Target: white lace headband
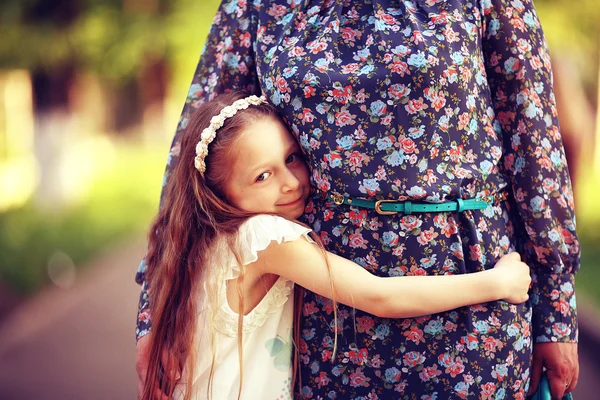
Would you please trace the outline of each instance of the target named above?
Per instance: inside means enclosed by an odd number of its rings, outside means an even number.
[[[216,131],[222,127],[226,119],[234,116],[239,111],[247,108],[251,105],[258,105],[268,102],[264,96],[259,97],[254,95],[252,95],[235,101],[230,105],[225,107],[220,111],[218,115],[212,117],[210,121],[210,125],[202,131],[200,140],[196,146],[196,156],[194,160],[195,167],[203,176],[206,169],[205,159],[208,154],[208,145],[213,141],[216,136]]]

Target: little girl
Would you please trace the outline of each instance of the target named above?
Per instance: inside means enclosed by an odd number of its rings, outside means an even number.
[[[336,337],[337,319],[335,303],[339,302],[381,317],[406,318],[441,312],[463,306],[502,299],[515,304],[528,300],[529,269],[515,252],[502,257],[493,269],[471,274],[448,276],[377,277],[351,261],[324,251],[316,235],[295,220],[302,215],[310,190],[308,169],[297,143],[265,99],[231,92],[203,106],[191,117],[181,140],[179,160],[170,178],[161,210],[151,228],[149,237],[148,270],[153,322],[149,367],[143,399],[151,399],[158,389],[175,398],[254,399],[292,399],[293,382],[292,350],[300,331],[294,324],[294,311],[302,308],[301,301],[293,302],[294,283],[332,300],[332,315],[322,316],[332,319],[332,336]],[[183,373],[180,381],[172,374],[161,375],[161,355],[166,353],[175,356]]]

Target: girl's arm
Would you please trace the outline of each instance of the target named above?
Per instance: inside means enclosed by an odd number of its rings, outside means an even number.
[[[529,268],[521,262],[518,253],[512,253],[502,258],[494,269],[476,273],[450,276],[432,276],[378,277],[370,273],[357,264],[331,253],[326,252],[326,256],[330,266],[336,301],[383,318],[404,318],[420,316],[449,310],[468,305],[503,299],[517,303],[527,300],[527,292],[530,283]],[[302,238],[297,240],[279,244],[272,242],[266,250],[259,252],[258,259],[251,268],[257,268],[263,275],[268,273],[282,276],[318,294],[329,298],[333,297],[330,278],[325,259],[319,247]]]

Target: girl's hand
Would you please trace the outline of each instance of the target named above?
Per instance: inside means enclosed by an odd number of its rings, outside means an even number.
[[[501,299],[514,304],[519,304],[529,300],[528,292],[531,282],[530,270],[527,264],[521,261],[520,253],[514,252],[503,256],[496,264],[492,272],[496,273],[494,278],[499,286]]]

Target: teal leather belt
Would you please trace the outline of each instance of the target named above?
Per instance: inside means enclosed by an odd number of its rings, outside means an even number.
[[[459,199],[442,203],[428,203],[407,201],[385,200],[370,201],[361,199],[347,197],[337,193],[328,194],[328,198],[337,205],[346,205],[364,208],[373,209],[380,215],[391,215],[399,213],[407,214],[416,213],[447,212],[461,212],[467,210],[481,210],[487,208],[490,203],[482,199]]]

